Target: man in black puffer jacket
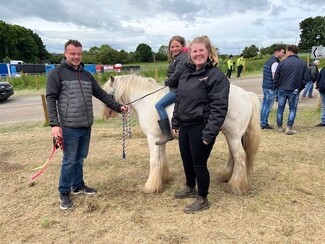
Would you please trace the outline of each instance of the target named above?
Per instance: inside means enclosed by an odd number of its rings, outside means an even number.
[[[46,95],[50,124],[52,128],[52,134],[55,140],[60,140],[63,144],[63,156],[58,190],[60,195],[60,209],[67,209],[73,205],[69,195],[72,190],[73,194],[85,193],[83,194],[95,194],[96,190],[86,186],[83,177],[83,160],[87,157],[89,148],[91,133],[91,127],[93,123],[93,110],[92,95],[99,99],[109,107],[117,112],[125,113],[128,111],[128,107],[121,105],[114,100],[113,96],[106,93],[99,85],[92,75],[83,68],[82,59],[82,46],[80,42],[75,40],[69,40],[65,45],[65,49],[64,53],[65,57],[61,64],[50,72],[47,78],[46,87]]]
[[[304,88],[306,84],[310,79],[310,74],[307,66],[305,62],[297,56],[299,50],[297,46],[293,45],[289,45],[286,51],[287,57],[284,61],[280,62],[277,69],[274,77],[275,87],[278,91],[278,98],[277,121],[278,131],[282,133],[284,130],[282,126],[283,120],[283,114],[287,99],[289,104],[289,112],[287,124],[287,128],[284,132],[288,135],[292,135],[298,133],[292,129],[294,122],[298,105],[299,95],[300,91]]]

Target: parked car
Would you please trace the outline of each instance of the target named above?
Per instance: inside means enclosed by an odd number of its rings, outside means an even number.
[[[10,96],[14,94],[14,91],[12,85],[8,82],[4,81],[0,81],[0,101],[2,101],[7,100]]]

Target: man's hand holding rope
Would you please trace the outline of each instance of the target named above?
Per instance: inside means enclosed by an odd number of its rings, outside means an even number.
[[[130,107],[126,105],[122,105],[120,108],[121,113],[122,113],[126,114],[130,109]]]

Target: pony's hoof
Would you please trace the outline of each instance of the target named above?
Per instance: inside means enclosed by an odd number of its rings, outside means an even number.
[[[142,192],[146,194],[150,194],[159,193],[163,191],[162,187],[148,187],[144,186],[142,190]]]
[[[225,191],[232,194],[239,196],[244,195],[248,192],[247,189],[243,188],[236,187],[229,184],[226,184],[225,187]]]
[[[216,179],[218,183],[227,183],[229,180],[231,178],[223,174],[219,173],[218,172]]]

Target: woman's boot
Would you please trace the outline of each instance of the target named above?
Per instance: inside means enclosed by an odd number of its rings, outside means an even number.
[[[184,210],[185,213],[193,213],[204,210],[209,208],[210,205],[208,200],[207,197],[203,198],[202,196],[197,196],[196,200],[191,204],[185,207]]]
[[[161,139],[155,142],[156,145],[163,145],[170,141],[174,139],[173,135],[171,134],[171,130],[170,125],[168,117],[167,119],[158,120],[158,123],[163,135]]]

